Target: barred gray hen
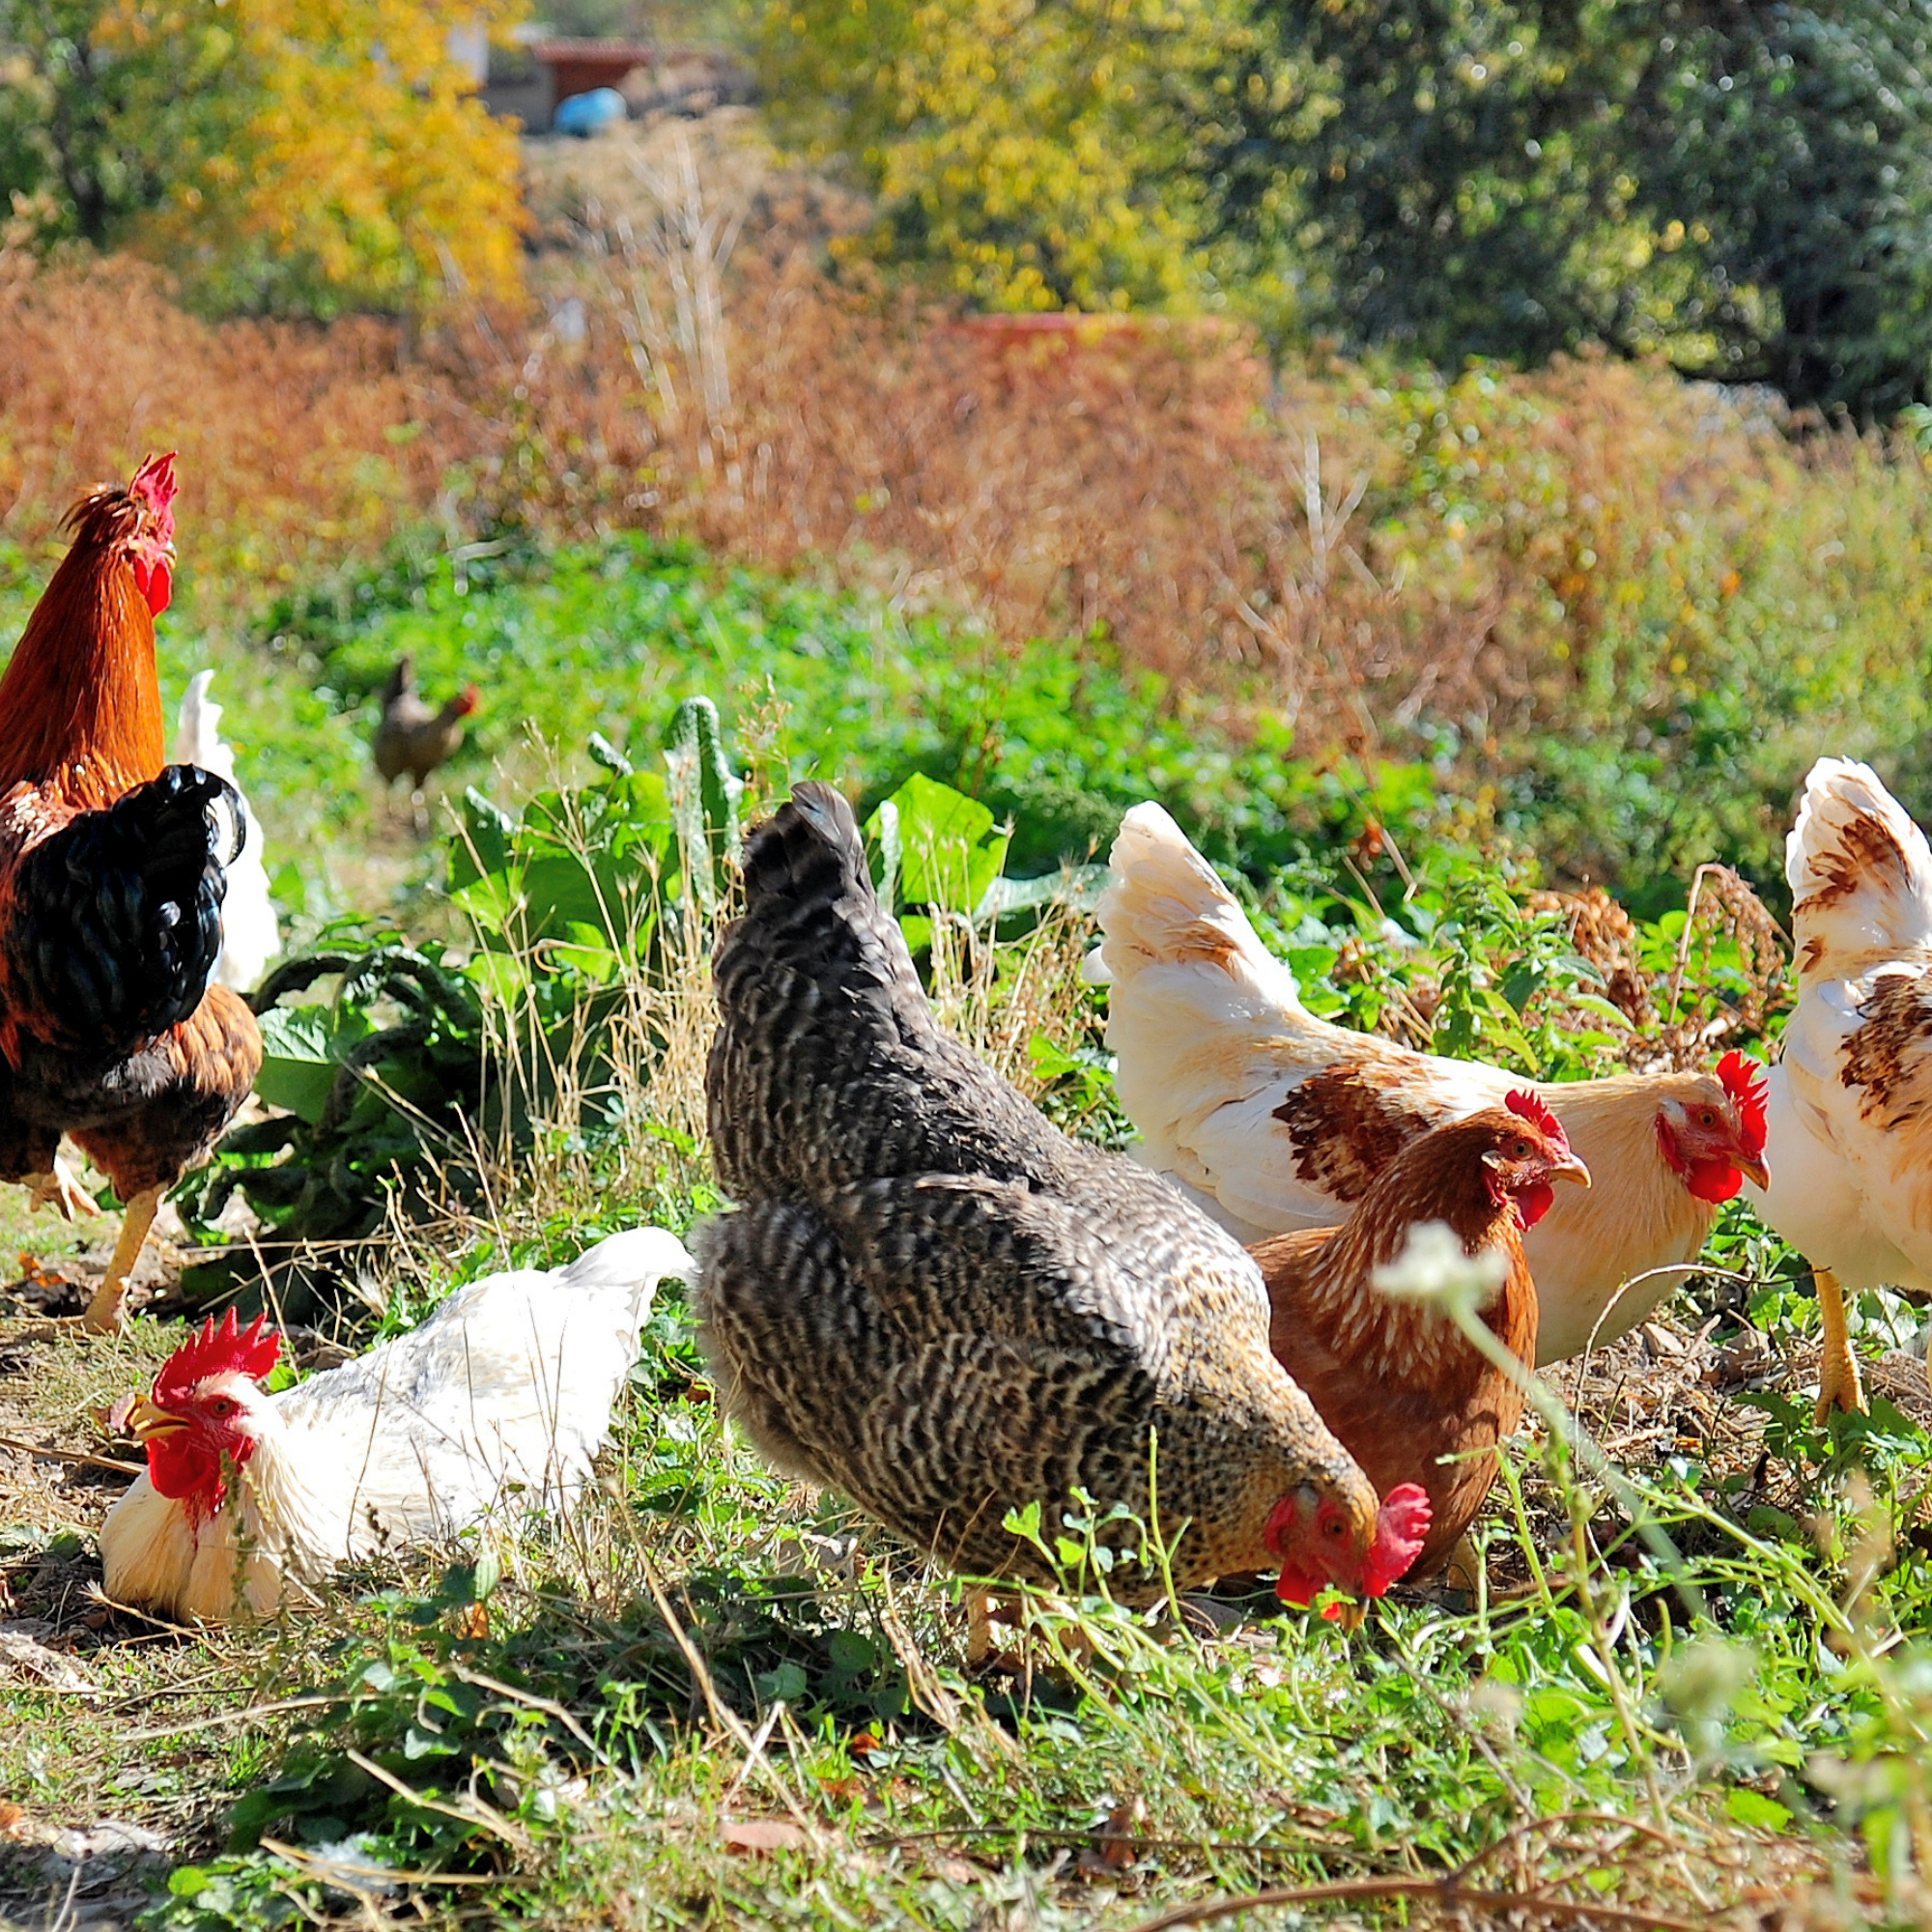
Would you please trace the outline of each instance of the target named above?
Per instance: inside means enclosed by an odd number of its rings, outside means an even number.
[[[1040,1500],[1050,1533],[1083,1490],[1102,1516],[1117,1503],[1146,1522],[1157,1514],[1182,1588],[1223,1574],[1280,1568],[1283,1598],[1304,1604],[1326,1585],[1378,1596],[1407,1567],[1427,1523],[1419,1491],[1378,1505],[1375,1491],[1268,1350],[1269,1305],[1259,1272],[1237,1244],[1164,1182],[1128,1160],[1073,1143],[934,1022],[897,926],[877,905],[851,809],[831,787],[809,782],[747,841],[747,914],[722,937],[714,968],[722,1019],[706,1073],[709,1122],[720,1181],[740,1206],[699,1233],[696,1300],[703,1340],[726,1407],[777,1468],[841,1490],[920,1548],[967,1573],[1052,1581],[1037,1552],[1003,1525],[1009,1510]],[[1119,1522],[1099,1531],[1122,1554],[1111,1586],[1130,1601],[1158,1591]]]

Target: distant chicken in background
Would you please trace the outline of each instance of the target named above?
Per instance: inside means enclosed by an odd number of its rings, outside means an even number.
[[[559,1269],[498,1272],[454,1292],[418,1328],[272,1396],[260,1387],[275,1366],[281,1339],[260,1321],[242,1331],[232,1309],[219,1328],[212,1317],[161,1368],[149,1397],[130,1404],[129,1424],[146,1448],[149,1467],[113,1506],[99,1534],[106,1594],[117,1603],[208,1622],[272,1613],[288,1600],[310,1594],[342,1563],[440,1541],[474,1523],[568,1511],[579,1498],[605,1439],[661,1279],[689,1275],[690,1256],[668,1232],[649,1227],[609,1236]]]
[[[1433,1056],[1309,1014],[1291,970],[1268,953],[1234,897],[1162,808],[1149,802],[1127,812],[1111,856],[1114,877],[1099,908],[1120,1103],[1144,1138],[1143,1155],[1244,1239],[1341,1222],[1398,1151],[1429,1128],[1501,1103],[1522,1078],[1495,1065]],[[1596,1183],[1587,1195],[1560,1200],[1524,1242],[1540,1303],[1538,1363],[1548,1363],[1620,1337],[1678,1285],[1711,1231],[1719,1206],[1749,1179],[1766,1180],[1763,1083],[1757,1063],[1732,1052],[1710,1073],[1632,1075],[1570,1083],[1530,1083],[1529,1090],[1556,1112]]]
[[[1267,1301],[1256,1267],[1231,1238],[1144,1168],[1068,1138],[936,1023],[896,923],[878,905],[852,809],[831,786],[807,782],[745,845],[746,914],[720,938],[714,970],[721,1017],[706,1074],[709,1124],[720,1183],[739,1206],[699,1231],[695,1308],[724,1406],[779,1469],[840,1489],[921,1549],[969,1574],[1055,1581],[1051,1566],[1005,1524],[1009,1513],[1038,1502],[1049,1538],[1083,1490],[1102,1520],[1116,1503],[1151,1522],[1151,1458],[1157,1446],[1158,1520],[1177,1543],[1172,1576],[1183,1589],[1218,1575],[1278,1570],[1283,1599],[1304,1605],[1327,1585],[1377,1597],[1404,1573],[1427,1526],[1427,1502],[1412,1489],[1378,1496],[1267,1350]],[[1162,1589],[1126,1547],[1110,1580],[1129,1602]]]
[[[1750,1197],[1770,1225],[1812,1263],[1826,1329],[1817,1419],[1836,1408],[1861,1411],[1867,1406],[1848,1332],[1844,1293],[1881,1286],[1932,1293],[1932,852],[1923,834],[1864,764],[1828,756],[1811,768],[1786,847],[1799,996],[1769,1076],[1770,1185]]]
[[[214,672],[205,668],[194,675],[179,709],[174,761],[210,771],[234,787],[242,825],[242,844],[240,854],[226,868],[227,891],[220,911],[221,948],[212,977],[213,981],[244,995],[260,984],[268,964],[281,950],[280,932],[264,861],[264,839],[261,824],[236,781],[234,750],[219,736],[218,726],[224,708],[208,696]]]
[[[1527,1370],[1536,1357],[1538,1304],[1522,1240],[1553,1206],[1556,1180],[1591,1184],[1555,1117],[1533,1094],[1517,1090],[1505,1102],[1421,1133],[1394,1154],[1341,1226],[1278,1235],[1250,1248],[1270,1295],[1270,1349],[1382,1495],[1408,1482],[1424,1489],[1431,1503],[1430,1528],[1413,1566],[1414,1580],[1425,1580],[1444,1563],[1480,1510],[1495,1473],[1495,1445],[1519,1425],[1523,1406],[1522,1386],[1431,1306],[1384,1293],[1374,1277],[1405,1253],[1411,1230],[1430,1221],[1447,1224],[1469,1256],[1495,1254],[1507,1271],[1484,1312],[1488,1326]]]
[[[251,1089],[262,1060],[261,1037],[247,1005],[209,978],[218,950],[226,867],[242,845],[238,798],[224,779],[187,765],[163,766],[165,741],[155,652],[155,619],[171,601],[176,478],[172,455],[145,462],[128,486],[96,489],[68,514],[73,538],[0,679],[0,1179],[28,1181],[38,1198],[71,1210],[86,1200],[57,1152],[65,1131],[108,1177],[127,1208],[120,1239],[82,1322],[98,1332],[119,1327],[130,1276],[163,1193],[205,1155]]]
[[[465,736],[465,721],[480,707],[480,693],[473,683],[434,711],[417,693],[412,657],[400,657],[382,692],[383,711],[372,745],[373,762],[387,787],[407,772],[411,780],[412,816],[418,835],[425,835],[431,827],[423,789],[430,775],[456,754]]]

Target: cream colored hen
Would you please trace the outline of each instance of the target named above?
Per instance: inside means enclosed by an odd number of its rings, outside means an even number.
[[[1820,1420],[1833,1406],[1863,1410],[1865,1402],[1847,1329],[1843,1293],[1884,1285],[1932,1293],[1932,853],[1923,835],[1866,765],[1825,757],[1809,773],[1786,850],[1800,996],[1770,1076],[1771,1185],[1751,1197],[1771,1225],[1813,1264],[1827,1330],[1818,1409]]]
[[[1150,802],[1128,811],[1111,856],[1114,877],[1099,909],[1120,1102],[1144,1138],[1143,1155],[1244,1239],[1341,1222],[1396,1151],[1424,1131],[1502,1102],[1522,1076],[1481,1063],[1443,1059],[1321,1020],[1305,1009],[1293,972],[1267,952],[1236,901],[1163,809]],[[1567,1192],[1524,1240],[1539,1297],[1538,1363],[1559,1359],[1625,1333],[1680,1282],[1711,1231],[1718,1205],[1737,1193],[1746,1175],[1765,1179],[1762,1081],[1755,1064],[1730,1053],[1716,1072],[1629,1076],[1531,1087],[1556,1113],[1597,1183],[1586,1195]]]

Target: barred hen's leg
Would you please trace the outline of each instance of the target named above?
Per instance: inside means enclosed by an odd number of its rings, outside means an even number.
[[[1869,1412],[1858,1364],[1850,1343],[1847,1313],[1840,1284],[1832,1270],[1814,1267],[1814,1279],[1824,1325],[1824,1338],[1820,1368],[1820,1389],[1813,1420],[1822,1428],[1833,1409],[1861,1413]]]
[[[136,1194],[127,1205],[122,1231],[104,1278],[82,1317],[82,1327],[90,1333],[119,1333],[125,1325],[124,1309],[129,1277],[140,1256],[162,1195],[157,1186]]]
[[[60,1156],[56,1155],[48,1172],[28,1178],[27,1186],[31,1208],[50,1207],[66,1221],[71,1222],[81,1215],[93,1216],[100,1211],[71,1168]]]

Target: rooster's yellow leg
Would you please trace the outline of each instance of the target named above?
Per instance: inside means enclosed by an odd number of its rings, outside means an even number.
[[[124,1308],[130,1275],[140,1256],[160,1201],[161,1191],[157,1186],[135,1195],[127,1205],[122,1230],[104,1278],[82,1317],[82,1328],[91,1333],[117,1333],[124,1327]]]
[[[1814,1419],[1821,1428],[1834,1409],[1862,1413],[1868,1412],[1860,1371],[1850,1343],[1847,1314],[1842,1291],[1836,1276],[1829,1269],[1814,1268],[1814,1279],[1825,1329],[1820,1368],[1820,1387]]]

